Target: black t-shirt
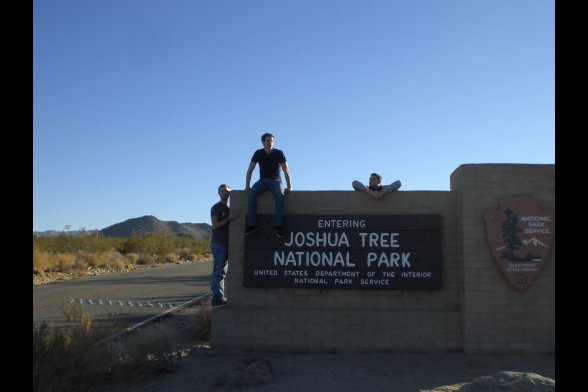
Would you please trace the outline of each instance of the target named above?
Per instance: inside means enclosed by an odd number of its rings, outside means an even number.
[[[222,227],[218,229],[212,231],[211,243],[222,243],[228,245],[229,231],[229,224],[227,224]],[[217,216],[219,221],[223,220],[229,217],[230,208],[227,205],[219,201],[211,207],[211,216]]]
[[[280,172],[280,165],[286,161],[286,157],[282,151],[274,148],[270,154],[266,154],[264,149],[260,149],[255,152],[250,160],[259,164],[259,168],[260,178],[269,178],[281,181]]]

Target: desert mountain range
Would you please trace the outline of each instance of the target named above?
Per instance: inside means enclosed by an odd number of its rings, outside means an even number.
[[[211,232],[211,225],[206,223],[179,223],[176,221],[163,221],[151,215],[129,219],[123,222],[117,223],[100,230],[104,237],[114,237],[125,238],[134,235],[157,234],[164,234],[202,238],[210,238]],[[61,234],[66,234],[76,236],[80,235],[83,231],[60,231],[51,230],[41,232],[33,231],[33,236],[57,236]],[[90,230],[87,232],[93,232],[96,230]]]

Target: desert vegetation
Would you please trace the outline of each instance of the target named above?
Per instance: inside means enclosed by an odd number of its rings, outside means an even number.
[[[174,371],[181,363],[189,348],[197,344],[205,345],[209,343],[211,309],[207,300],[190,309],[186,309],[181,313],[172,317],[188,317],[190,326],[189,330],[180,330],[169,321],[151,325],[119,339],[108,340],[108,336],[120,331],[121,327],[115,323],[106,328],[102,325],[97,325],[89,314],[85,314],[76,304],[64,309],[65,318],[74,322],[72,327],[64,328],[55,328],[46,322],[37,325],[33,323],[33,391],[87,391],[106,383],[135,376],[139,379],[151,374]]]
[[[102,237],[98,232],[94,233],[82,232],[82,236],[75,236],[64,234],[54,237],[33,237],[33,276],[48,273],[63,273],[83,276],[96,269],[107,269],[113,271],[121,271],[131,269],[138,265],[150,265],[164,263],[175,263],[185,261],[195,261],[210,258],[209,239],[163,234],[154,234],[138,235],[125,238]]]
[[[204,301],[174,313],[171,317],[115,339],[107,339],[127,328],[115,317],[95,320],[78,305],[68,303],[63,306],[63,313],[68,327],[57,327],[46,322],[33,323],[33,391],[86,391],[103,384],[136,375],[140,378],[150,374],[172,371],[181,364],[182,358],[194,344],[207,345],[210,337],[210,321],[211,311],[209,301]],[[147,234],[121,238],[103,237],[98,233],[83,233],[80,237],[64,234],[54,237],[33,237],[33,284],[36,276],[56,274],[63,274],[73,277],[91,274],[94,270],[122,271],[150,265],[205,260],[211,258],[208,239],[164,234]],[[189,326],[189,330],[177,328],[172,320],[181,318]]]

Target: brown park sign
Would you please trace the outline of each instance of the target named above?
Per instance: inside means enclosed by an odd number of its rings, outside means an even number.
[[[538,276],[547,261],[553,246],[555,226],[555,211],[539,208],[540,200],[527,196],[521,196],[499,201],[500,208],[489,208],[484,211],[484,217],[486,224],[486,236],[494,261],[511,285],[517,290],[522,292],[529,288]]]

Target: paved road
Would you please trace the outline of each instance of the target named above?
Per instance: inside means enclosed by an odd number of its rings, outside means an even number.
[[[64,312],[82,311],[89,314],[97,321],[123,321],[127,323],[136,323],[195,297],[209,293],[209,286],[212,267],[212,260],[187,264],[175,264],[128,272],[64,281],[33,287],[33,323],[47,321],[57,325],[66,325],[67,321]]]

